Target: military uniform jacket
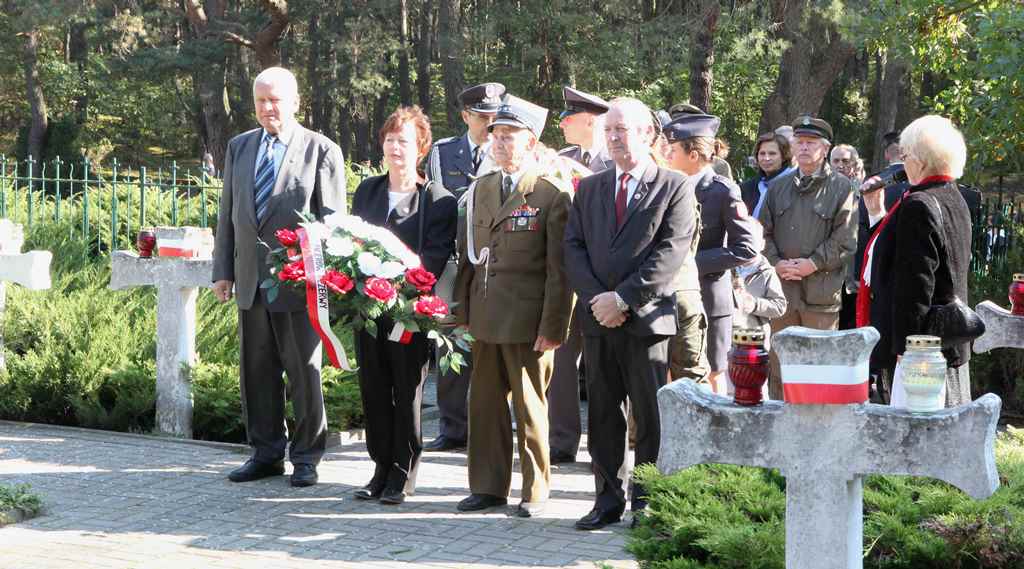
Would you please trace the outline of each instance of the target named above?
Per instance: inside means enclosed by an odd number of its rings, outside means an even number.
[[[459,137],[454,137],[442,139],[436,142],[428,155],[426,176],[428,180],[439,182],[458,199],[466,191],[477,175],[493,171],[495,167],[488,154],[480,157],[480,166],[474,171],[468,132]]]
[[[630,308],[623,329],[634,336],[674,336],[678,329],[675,292],[681,290],[697,290],[697,271],[694,257],[699,237],[700,220],[692,180],[677,172],[650,164],[645,172],[629,204],[623,226],[617,229],[614,201],[617,184],[615,168],[609,169],[582,179],[574,199],[565,236],[566,266],[572,286],[578,296],[580,306],[588,307],[591,299],[603,292],[616,291]],[[603,335],[612,331],[598,323],[589,310],[579,310],[581,327],[585,335]]]
[[[504,204],[500,203],[501,172],[493,172],[479,178],[470,196],[473,200],[473,218],[467,218],[468,231],[472,231],[477,257],[485,247],[489,249],[486,262],[475,266],[467,253],[468,241],[463,235],[459,239],[459,265],[455,288],[456,324],[467,325],[474,338],[489,343],[533,343],[538,335],[561,343],[566,339],[571,304],[563,257],[563,241],[571,194],[553,179],[541,176],[536,169],[524,173]]]
[[[559,151],[559,155],[573,160],[589,169],[595,173],[615,166],[614,161],[609,158],[604,150],[599,151],[591,154],[589,161],[584,161],[583,151],[581,146],[577,145],[572,145]]]
[[[710,317],[731,315],[733,311],[733,301],[730,269],[743,265],[759,254],[754,247],[754,236],[756,220],[750,217],[742,200],[739,187],[731,180],[714,172],[710,167],[696,174],[696,197],[701,209],[702,228],[696,258],[700,279],[701,294],[706,314]]]
[[[810,176],[801,176],[799,168],[788,174],[776,177],[770,184],[759,218],[764,228],[765,242],[764,256],[774,265],[782,259],[809,258],[817,267],[818,271],[798,281],[783,280],[783,287],[790,309],[826,312],[839,311],[846,263],[855,250],[858,219],[856,193],[853,183],[842,174],[833,173],[826,162],[818,172]]]

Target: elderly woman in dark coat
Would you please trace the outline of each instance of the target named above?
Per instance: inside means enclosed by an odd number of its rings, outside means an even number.
[[[925,333],[926,316],[932,306],[948,304],[956,297],[967,304],[968,273],[971,256],[971,216],[955,181],[962,175],[966,160],[966,148],[963,137],[948,119],[930,114],[915,120],[901,134],[900,143],[910,187],[899,202],[886,213],[883,202],[884,192],[877,190],[864,195],[871,225],[861,278],[862,285],[857,314],[858,325],[870,324],[879,330],[881,338],[872,355],[872,368],[884,369],[891,385],[892,370],[903,353],[907,336]],[[969,402],[971,398],[968,368],[969,344],[943,349],[947,361],[946,404],[949,408]],[[874,180],[868,179],[863,187],[869,187]],[[868,295],[863,293],[865,286],[870,286]]]

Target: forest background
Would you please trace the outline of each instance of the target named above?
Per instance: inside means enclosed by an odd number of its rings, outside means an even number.
[[[384,118],[399,104],[420,104],[432,117],[435,139],[463,132],[455,95],[467,85],[500,80],[513,93],[552,109],[543,141],[556,148],[565,144],[556,125],[563,84],[605,96],[634,95],[658,109],[687,100],[723,118],[721,136],[734,148],[729,160],[742,174],[755,136],[809,112],[831,121],[837,140],[858,147],[869,172],[880,165],[879,137],[928,111],[948,115],[964,129],[970,148],[967,182],[982,184],[1024,171],[1024,8],[1019,0],[356,0],[3,0],[0,34],[0,150],[20,157],[78,159],[84,155],[99,164],[116,156],[122,164],[195,163],[208,150],[220,166],[228,138],[254,126],[250,81],[263,67],[280,64],[293,69],[300,78],[302,124],[337,140],[350,160],[376,163],[381,153],[375,135]]]

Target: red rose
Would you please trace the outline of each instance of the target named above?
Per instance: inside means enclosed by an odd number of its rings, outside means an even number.
[[[284,229],[280,229],[275,232],[275,236],[284,247],[292,247],[299,244],[299,238],[296,232],[285,228]]]
[[[383,303],[387,303],[393,300],[396,296],[397,292],[393,284],[389,281],[385,279],[377,277],[369,277],[364,283],[364,294],[369,297]]]
[[[442,298],[434,296],[421,296],[414,304],[414,309],[417,314],[433,318],[440,318],[449,315],[449,306]]]
[[[328,269],[320,280],[330,290],[340,295],[344,295],[355,287],[354,281],[345,274],[333,269]]]
[[[420,266],[415,268],[409,269],[405,272],[405,281],[411,285],[419,291],[426,293],[430,292],[436,282],[436,278],[434,274]]]
[[[300,281],[305,279],[305,274],[303,262],[301,260],[285,264],[279,273],[278,276],[281,281]]]

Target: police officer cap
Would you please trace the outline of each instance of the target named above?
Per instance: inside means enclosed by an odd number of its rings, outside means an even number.
[[[704,115],[705,113],[703,110],[696,106],[688,103],[679,103],[673,105],[668,109],[668,113],[672,119],[673,119],[686,115]]]
[[[502,83],[489,82],[467,88],[458,94],[458,99],[463,108],[467,110],[480,113],[491,114],[495,113],[501,104],[502,98],[506,91],[505,87]]]
[[[670,123],[672,119],[669,113],[663,110],[658,109],[660,110],[652,111],[653,116],[655,120],[655,125],[658,129],[662,129]]]
[[[831,141],[833,137],[833,131],[831,125],[825,120],[807,115],[802,115],[796,119],[792,125],[794,136],[802,135],[819,137]]]
[[[676,118],[663,128],[663,132],[669,142],[680,141],[691,138],[700,137],[716,138],[720,124],[720,120],[718,116],[703,114],[684,114]]]
[[[507,95],[498,109],[495,119],[489,126],[489,131],[500,124],[530,130],[539,139],[547,120],[548,109],[534,104],[513,95]]]
[[[563,96],[565,103],[565,108],[561,113],[559,118],[563,119],[568,116],[581,112],[586,112],[598,115],[604,114],[608,110],[609,106],[607,102],[598,96],[593,95],[565,86],[563,89]]]

